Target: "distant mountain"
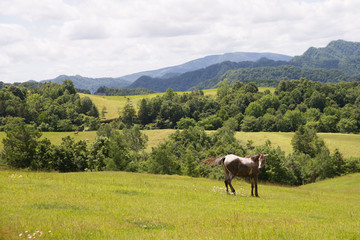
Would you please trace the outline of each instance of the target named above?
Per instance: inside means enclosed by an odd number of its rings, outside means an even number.
[[[125,80],[121,78],[92,78],[84,77],[79,75],[73,76],[63,75],[61,75],[53,79],[46,80],[40,81],[43,82],[49,82],[49,81],[61,84],[64,79],[70,79],[74,82],[75,88],[82,89],[90,90],[91,93],[94,93],[98,88],[102,86],[118,88],[124,88],[130,84],[130,82]]]
[[[360,42],[352,42],[341,40],[337,40],[329,43],[326,47],[322,48],[318,48],[310,47],[304,54],[300,56],[296,56],[290,60],[290,63],[303,68],[318,68],[335,69],[339,69],[351,75],[360,74]]]
[[[244,83],[255,82],[259,86],[271,86],[276,87],[281,80],[291,80],[296,79],[305,78],[312,81],[316,81],[326,83],[337,83],[341,81],[360,81],[360,75],[352,76],[338,69],[305,68],[298,67],[289,65],[282,65],[275,67],[242,68],[228,71],[226,73],[219,77],[212,78],[200,83],[193,88],[201,89],[216,88],[218,83],[223,80],[227,79],[231,85],[232,84],[237,81],[240,81]]]
[[[284,65],[289,63],[285,61],[276,61],[263,58],[255,62],[247,61],[237,63],[228,61],[212,65],[202,69],[197,70],[184,73],[177,76],[165,79],[159,78],[154,78],[147,76],[143,76],[131,84],[128,88],[146,88],[155,91],[163,92],[167,89],[171,87],[175,91],[185,91],[200,84],[201,83],[210,79],[216,78],[220,77],[228,71],[241,68],[254,68],[268,66],[279,66]]]
[[[315,81],[328,82],[349,81],[360,81],[360,43],[340,40],[330,42],[325,48],[318,48],[310,47],[303,55],[292,57],[280,54],[268,53],[238,52],[207,56],[176,66],[168,67],[156,70],[136,73],[118,78],[88,78],[77,75],[73,76],[62,75],[54,79],[46,80],[61,83],[65,78],[73,80],[76,88],[87,89],[94,93],[99,87],[103,86],[117,88],[144,88],[155,91],[163,92],[170,87],[177,91],[183,91],[195,88],[202,89],[216,87],[218,82],[227,77],[232,83],[237,80],[245,82],[254,81],[264,86],[273,86],[281,80],[296,79],[303,77]]]
[[[227,53],[220,55],[212,55],[190,61],[180,65],[149,71],[145,71],[124,76],[120,78],[133,82],[142,76],[148,76],[154,78],[167,78],[177,76],[183,73],[200,69],[208,67],[208,66],[226,61],[236,62],[251,61],[256,61],[262,58],[265,58],[276,61],[288,61],[292,58],[286,55],[271,53],[266,53],[244,52],[236,52],[232,53]]]

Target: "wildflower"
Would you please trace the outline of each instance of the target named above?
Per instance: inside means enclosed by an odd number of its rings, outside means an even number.
[[[20,232],[19,237],[22,237],[23,233],[21,233]]]

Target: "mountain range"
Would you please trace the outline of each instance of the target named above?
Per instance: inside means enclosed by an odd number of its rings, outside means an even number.
[[[326,82],[351,81],[360,81],[360,43],[340,40],[330,42],[325,48],[317,48],[311,47],[300,56],[291,57],[286,55],[271,53],[238,52],[207,56],[180,65],[149,71],[141,72],[123,76],[118,78],[89,78],[78,75],[74,76],[61,75],[54,79],[43,81],[49,81],[61,83],[65,79],[72,79],[76,88],[87,89],[93,93],[101,86],[120,88],[146,88],[155,91],[163,92],[170,87],[177,91],[183,91],[196,88],[202,89],[216,87],[217,83],[226,78],[232,82],[239,80],[246,82],[253,81],[261,85],[268,86],[276,86],[279,80],[297,79],[301,77],[305,77],[310,80]]]

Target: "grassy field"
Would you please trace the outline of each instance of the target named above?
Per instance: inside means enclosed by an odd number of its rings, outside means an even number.
[[[344,157],[360,157],[360,135],[358,134],[327,133],[316,133],[320,138],[324,139],[326,145],[332,153],[336,148],[338,148]],[[249,140],[254,141],[254,145],[261,145],[265,143],[269,139],[273,146],[280,146],[282,150],[288,153],[292,152],[291,140],[295,134],[291,132],[236,132],[236,138],[240,140],[245,144]]]
[[[358,134],[325,133],[318,133],[318,137],[322,137],[332,153],[337,147],[345,157],[360,157],[360,135]],[[252,140],[255,146],[264,144],[269,139],[273,146],[280,146],[282,150],[288,153],[292,152],[291,140],[294,134],[295,133],[267,132],[236,132],[236,138],[243,142],[241,144],[246,144],[248,140]],[[90,144],[96,138],[96,132],[92,131],[88,132],[79,132],[77,136],[72,132],[44,132],[42,136],[49,139],[54,144],[60,144],[63,137],[68,136],[73,137],[76,141],[81,140],[88,140]],[[175,132],[177,130],[169,129],[162,129],[160,130],[145,130],[143,131],[149,138],[147,149],[149,151],[167,138],[170,134]],[[5,136],[5,132],[0,132],[0,149],[2,149],[2,140]]]
[[[355,174],[299,187],[287,187],[264,184],[259,185],[260,198],[250,198],[250,185],[243,181],[233,181],[238,196],[226,195],[223,181],[177,176],[165,176],[119,172],[67,173],[68,174],[54,173],[7,171],[0,171],[0,239],[29,239],[28,233],[39,239],[360,239],[360,233],[360,174]]]
[[[80,97],[84,97],[86,96],[90,98],[94,103],[97,107],[100,113],[105,106],[106,108],[105,119],[110,119],[117,118],[127,102],[130,101],[137,110],[138,106],[138,103],[141,99],[146,98],[154,98],[154,97],[163,95],[166,93],[157,93],[144,95],[120,96],[104,96],[85,94],[79,93]],[[215,96],[217,92],[217,89],[207,89],[203,90],[205,95]],[[264,91],[268,89],[272,92],[274,92],[275,88],[267,87],[259,87],[259,91]],[[185,92],[175,92],[179,94],[183,94]]]

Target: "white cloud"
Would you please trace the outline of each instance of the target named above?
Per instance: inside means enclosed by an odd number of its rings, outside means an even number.
[[[92,77],[109,76],[117,77],[134,72],[159,68],[182,63],[206,55],[238,51],[273,52],[294,55],[302,54],[309,46],[322,47],[332,40],[341,39],[355,41],[360,41],[360,25],[358,18],[359,0],[320,0],[316,1],[292,0],[256,0],[252,1],[238,0],[155,0],[151,1],[139,0],[103,0],[1,0],[0,5],[0,81],[24,81],[30,79],[42,80],[54,77],[59,74],[79,74]]]

